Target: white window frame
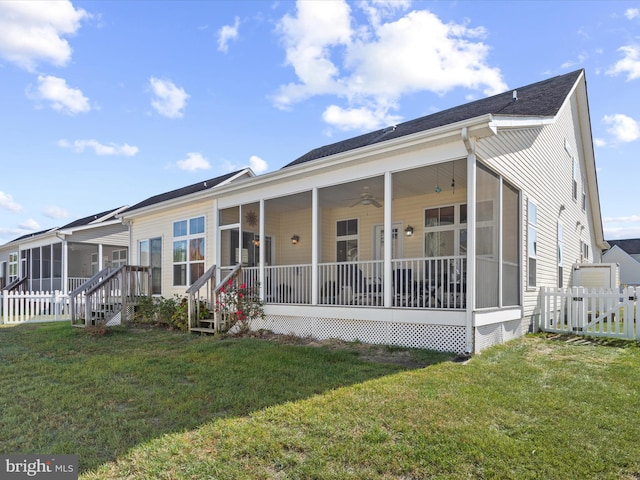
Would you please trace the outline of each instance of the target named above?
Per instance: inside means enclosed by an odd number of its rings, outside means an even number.
[[[204,267],[206,259],[206,219],[204,215],[200,215],[186,219],[177,220],[173,222],[172,265],[172,282],[173,286],[184,287],[191,285],[198,278],[191,278],[191,269],[193,265],[202,264],[202,272],[204,272]],[[191,258],[191,246],[192,242],[201,240],[202,250],[201,252],[202,258],[194,259]],[[184,260],[180,260],[176,261],[176,245],[185,243]],[[180,266],[185,268],[184,283],[178,283],[176,277],[176,266]],[[176,236],[176,225],[186,222],[186,227],[183,233],[179,232]],[[202,220],[202,229],[197,229],[194,233],[194,222]]]
[[[358,218],[347,218],[347,219],[336,220],[335,241],[335,247],[336,261],[357,261],[359,252],[359,235],[360,227]],[[338,246],[340,242],[353,242],[354,240],[356,244],[354,253],[352,248],[345,252],[346,260],[342,260],[338,258]],[[339,235],[339,224],[345,222],[355,222],[356,228],[356,233],[341,235]]]
[[[527,288],[537,288],[537,240],[537,204],[532,200],[528,198],[527,209]],[[534,270],[533,279],[531,273],[532,264],[534,265]],[[533,210],[533,216],[532,213],[532,208]]]
[[[423,256],[430,258],[447,257],[450,255],[441,255],[431,256],[427,250],[427,236],[432,233],[437,233],[453,231],[453,240],[454,242],[452,256],[465,255],[467,250],[462,248],[461,236],[467,231],[467,220],[461,221],[461,210],[467,203],[459,203],[457,204],[446,204],[423,209],[423,231],[422,240]],[[454,208],[453,219],[453,223],[441,225],[439,221],[437,225],[431,226],[427,225],[427,211],[436,210],[441,210],[444,208]]]
[[[560,222],[558,222],[557,229],[557,237],[558,269],[558,288],[562,288],[564,285],[564,272],[563,263],[564,259],[563,228],[563,224]]]

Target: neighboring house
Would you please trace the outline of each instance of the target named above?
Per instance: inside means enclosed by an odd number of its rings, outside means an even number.
[[[627,239],[623,240],[610,240],[606,242],[612,247],[603,253],[603,262],[610,263],[616,263],[619,265],[620,281],[621,285],[632,286],[640,286],[640,239]]]
[[[114,216],[127,207],[120,207],[115,209],[89,216],[72,222],[61,227],[25,235],[0,246],[0,287],[5,288],[12,282],[21,282],[16,288],[29,291],[58,291],[68,293],[103,268],[107,266],[119,266],[127,263],[129,238],[127,226]]]
[[[130,263],[155,267],[154,293],[166,296],[184,293],[200,274],[216,264],[219,278],[239,262],[247,284],[260,283],[267,317],[253,326],[284,333],[472,353],[535,329],[540,286],[568,286],[573,263],[600,262],[604,242],[584,70],[580,70],[313,150],[277,171],[257,176],[246,170],[149,199],[122,212],[119,217],[130,226],[131,240]]]

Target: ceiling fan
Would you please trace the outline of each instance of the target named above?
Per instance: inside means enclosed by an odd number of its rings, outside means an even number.
[[[376,197],[368,191],[368,187],[364,187],[362,193],[360,193],[360,197],[357,202],[350,206],[354,207],[360,204],[365,206],[371,205],[376,206],[374,207],[379,208],[383,205],[376,199]]]

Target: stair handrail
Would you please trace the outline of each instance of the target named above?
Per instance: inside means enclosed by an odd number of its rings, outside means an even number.
[[[202,276],[200,276],[197,280],[193,282],[191,286],[186,290],[186,295],[190,295],[196,292],[203,286],[204,286],[207,281],[215,276],[216,271],[217,267],[214,263]]]
[[[95,283],[105,276],[109,274],[113,267],[105,267],[104,269],[98,272],[79,286],[70,292],[70,297],[74,297],[83,292],[89,289]]]
[[[3,288],[2,287],[2,291],[10,292],[16,290],[21,286],[28,280],[28,276],[23,276],[25,277],[17,278],[11,282]]]

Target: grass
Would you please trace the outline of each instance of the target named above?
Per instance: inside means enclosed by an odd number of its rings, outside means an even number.
[[[153,330],[123,330],[104,337],[90,337],[65,325],[0,328],[0,443],[3,453],[71,453],[80,455],[81,479],[204,479],[282,478],[301,479],[420,479],[639,479],[640,473],[640,352],[637,343],[617,341],[584,342],[529,336],[490,349],[464,363],[447,361],[452,357],[422,352],[408,352],[423,368],[411,369],[395,364],[364,361],[370,354],[362,344],[338,348],[286,345],[255,339],[221,340]],[[386,354],[407,356],[404,350],[387,349]]]

